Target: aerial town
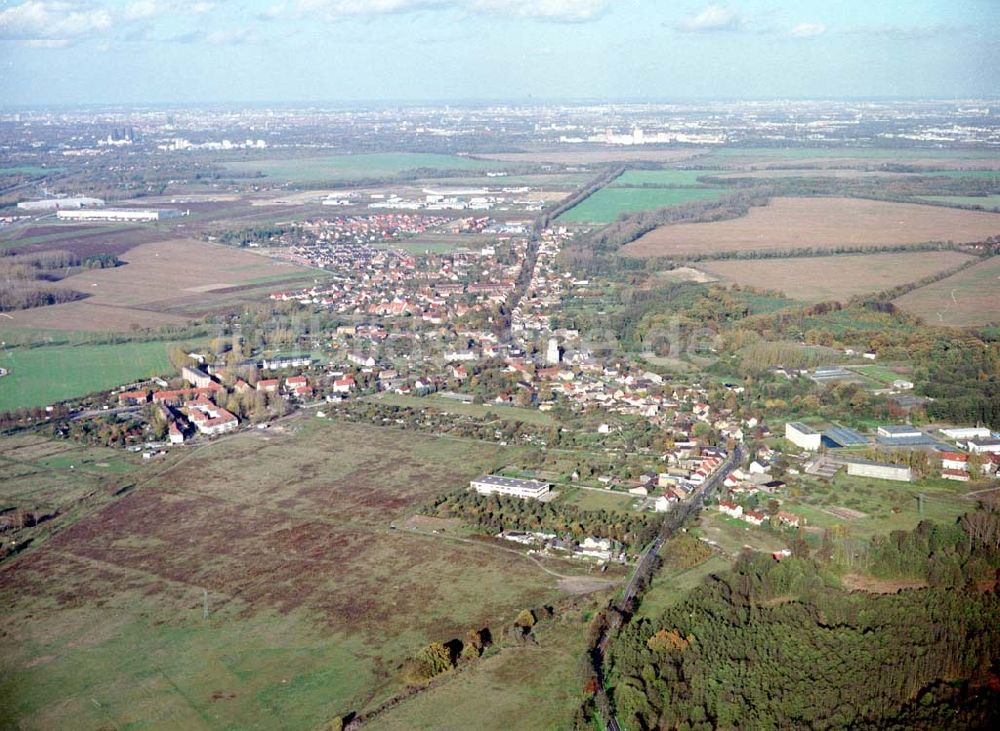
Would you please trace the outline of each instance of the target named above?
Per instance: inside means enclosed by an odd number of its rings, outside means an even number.
[[[791,102],[322,108],[5,110],[0,113],[0,267],[0,595],[7,623],[0,639],[0,699],[14,728],[706,728],[946,728],[988,728],[997,717],[1000,536],[1000,125],[994,100],[931,102]]]

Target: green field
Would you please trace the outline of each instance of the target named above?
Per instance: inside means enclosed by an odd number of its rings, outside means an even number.
[[[389,178],[394,178],[405,172],[422,168],[446,171],[475,171],[498,170],[507,167],[506,163],[478,160],[456,156],[425,153],[377,153],[353,155],[329,155],[288,159],[270,158],[222,163],[228,171],[242,175],[255,175],[259,172],[267,178],[279,179],[295,183],[311,183]]]
[[[877,533],[887,534],[894,530],[909,530],[923,518],[949,524],[973,507],[975,503],[963,497],[969,488],[965,484],[942,480],[927,480],[916,483],[906,483],[851,476],[841,470],[828,486],[815,478],[801,477],[800,495],[783,500],[782,509],[804,516],[809,527],[827,528],[837,525],[846,526],[850,535],[867,537]],[[828,511],[832,508],[845,508],[863,513],[864,517],[843,517]],[[924,494],[924,513],[918,513],[917,494]]]
[[[61,172],[64,168],[53,168],[30,165],[20,166],[0,167],[0,177],[6,176],[23,175],[43,175]]]
[[[702,170],[687,170],[665,169],[663,170],[628,170],[614,180],[609,187],[616,188],[641,187],[645,186],[654,187],[675,187],[694,186],[700,184],[698,178],[707,175],[719,174],[720,171]]]
[[[923,176],[958,178],[1000,178],[1000,170],[940,170],[921,173]]]
[[[907,375],[902,375],[884,366],[874,365],[865,365],[861,366],[853,366],[848,369],[854,371],[868,378],[878,382],[884,385],[891,385],[896,379],[907,379]]]
[[[384,393],[372,398],[380,402],[393,405],[418,409],[427,408],[484,419],[488,413],[499,419],[517,421],[544,426],[552,425],[555,421],[550,414],[536,409],[486,404],[469,404],[435,395],[424,397],[390,393]]]
[[[82,513],[45,542],[0,565],[0,604],[4,609],[4,632],[0,634],[0,707],[4,707],[4,728],[59,728],[314,729],[340,714],[370,710],[405,689],[399,665],[425,643],[462,637],[469,628],[489,627],[497,638],[521,609],[556,602],[568,596],[553,576],[528,559],[461,536],[413,532],[403,522],[426,500],[510,461],[515,451],[483,443],[473,450],[466,444],[393,429],[298,418],[267,431],[242,433],[196,450],[180,450],[131,474],[137,486],[118,500],[98,489],[104,507]],[[573,663],[565,670],[534,682],[552,698],[545,725],[571,705]],[[70,479],[80,479],[65,462],[68,455],[34,443],[33,460]],[[523,699],[522,679],[492,674],[486,674]]]
[[[140,342],[112,345],[86,345],[7,349],[0,352],[0,366],[9,370],[8,376],[0,377],[0,412],[19,408],[43,406],[68,399],[107,389],[136,380],[169,373],[172,369],[168,357],[168,349],[175,343],[161,342]]]
[[[626,493],[604,490],[577,488],[568,488],[560,486],[555,488],[564,494],[559,499],[559,501],[574,505],[583,510],[602,510],[624,512],[632,512],[643,498]]]
[[[1000,211],[1000,195],[974,196],[949,196],[942,195],[938,196],[922,196],[919,200],[929,201],[939,203],[957,206],[975,206],[983,208],[985,210],[993,210]]]
[[[601,189],[559,217],[560,221],[574,223],[609,223],[617,219],[621,214],[655,209],[679,205],[695,201],[709,200],[718,198],[731,191],[718,188],[612,188]]]

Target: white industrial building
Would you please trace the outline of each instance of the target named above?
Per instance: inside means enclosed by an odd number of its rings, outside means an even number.
[[[70,197],[68,198],[55,198],[32,201],[25,201],[17,203],[17,208],[23,210],[36,211],[91,208],[104,206],[104,200],[98,198],[82,197]]]
[[[896,481],[912,482],[913,478],[912,470],[909,466],[883,463],[859,459],[851,459],[846,461],[848,475]]]
[[[966,445],[967,449],[973,453],[980,454],[991,453],[1000,454],[1000,439],[988,438],[973,438],[967,440]]]
[[[822,434],[800,422],[788,422],[785,428],[785,438],[793,444],[805,450],[816,451],[820,450]]]
[[[151,222],[186,215],[182,211],[175,209],[115,209],[106,208],[100,209],[57,210],[57,219],[64,220],[94,222]]]
[[[960,427],[958,428],[939,429],[941,433],[948,438],[957,441],[962,441],[973,438],[991,438],[991,431],[985,427]]]
[[[911,425],[887,425],[877,427],[877,436],[893,439],[905,439],[914,438],[922,436],[922,432]]]
[[[531,479],[512,478],[493,475],[486,475],[470,482],[470,487],[481,494],[497,494],[529,499],[539,499],[549,492],[551,484]]]

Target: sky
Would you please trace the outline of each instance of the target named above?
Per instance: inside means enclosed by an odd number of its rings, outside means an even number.
[[[0,0],[0,105],[277,102],[563,100],[681,101],[698,99],[851,98],[1000,98],[1000,0],[735,0],[727,4],[679,0],[63,0]]]

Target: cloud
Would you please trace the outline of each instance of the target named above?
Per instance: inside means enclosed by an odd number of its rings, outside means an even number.
[[[734,10],[726,6],[713,4],[706,7],[698,13],[683,20],[676,28],[681,31],[695,33],[708,32],[735,31],[743,29],[746,25],[745,19]]]
[[[826,33],[827,27],[821,23],[799,23],[789,31],[789,35],[794,38],[798,38],[805,39],[818,37]]]
[[[513,17],[571,22],[583,22],[595,19],[604,13],[607,8],[607,0],[473,0],[468,4],[472,10],[495,15],[504,15]]]
[[[44,41],[61,40],[68,41],[107,31],[113,27],[113,15],[107,10],[88,3],[53,2],[33,0],[28,1],[0,11],[0,40]]]
[[[164,8],[157,3],[156,0],[137,0],[126,5],[123,14],[125,21],[141,20],[153,17],[163,12]]]
[[[563,22],[584,22],[598,18],[607,10],[610,0],[298,0],[293,4],[283,2],[275,4],[259,15],[261,19],[277,20],[287,15],[306,16],[318,16],[329,21],[433,10],[455,10],[484,15]]]

